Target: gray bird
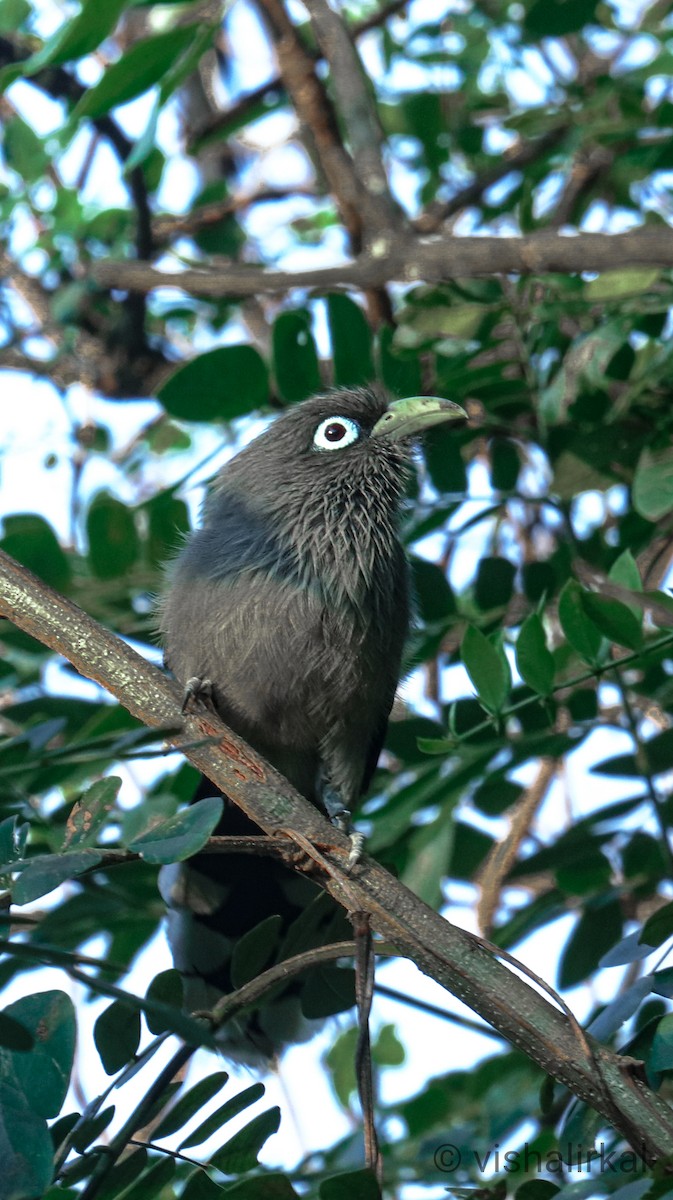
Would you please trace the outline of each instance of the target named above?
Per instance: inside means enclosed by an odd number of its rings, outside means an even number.
[[[379,756],[400,673],[403,648],[409,625],[408,565],[397,531],[415,439],[428,427],[467,416],[456,403],[419,396],[392,402],[378,388],[330,391],[289,409],[223,468],[205,505],[202,528],[192,534],[172,566],[160,616],[167,665],[186,687],[186,697],[206,693],[221,718],[342,828],[347,828],[351,808],[368,787]],[[162,890],[172,910],[172,944],[177,967],[195,983],[189,1006],[205,1007],[212,994],[200,984],[231,990],[230,962],[233,945],[245,932],[273,913],[286,935],[294,920],[306,923],[304,881],[273,860],[229,855],[203,856],[163,873]],[[243,1059],[270,1055],[285,1040],[300,1040],[296,1016],[281,1021],[276,997],[264,1023],[231,1031],[233,1047]],[[228,805],[219,832],[260,832],[238,809]],[[319,918],[309,937],[322,941]],[[326,910],[330,920],[336,915],[331,903]]]

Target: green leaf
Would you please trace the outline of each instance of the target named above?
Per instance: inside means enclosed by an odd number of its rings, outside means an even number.
[[[602,272],[597,278],[586,283],[584,287],[584,297],[594,303],[602,301],[613,301],[622,297],[636,295],[649,292],[661,274],[660,268],[627,268]]]
[[[214,1182],[204,1171],[201,1167],[189,1176],[185,1187],[180,1196],[180,1200],[223,1200],[224,1191],[221,1185]],[[255,1186],[259,1192],[259,1182],[255,1180]]]
[[[140,544],[133,511],[112,495],[102,492],[95,496],[89,508],[86,524],[89,560],[94,573],[98,578],[106,580],[124,575],[135,563],[139,555]]]
[[[446,876],[452,848],[455,826],[450,813],[444,811],[436,819],[413,830],[409,838],[409,855],[407,864],[401,875],[402,881],[412,892],[432,907],[438,907],[442,898],[442,880]]]
[[[161,972],[154,977],[148,986],[145,999],[150,1007],[144,1012],[148,1028],[152,1034],[157,1035],[173,1031],[176,1011],[183,1007],[184,989],[183,978],[178,970],[170,968]]]
[[[639,568],[630,550],[627,548],[615,561],[609,571],[609,580],[623,587],[636,592],[642,593],[642,583]],[[639,622],[642,621],[642,609],[637,604],[627,605]]]
[[[560,37],[578,31],[588,24],[592,23],[599,0],[534,0],[524,17],[524,28],[527,34],[533,37]]]
[[[522,465],[521,455],[518,446],[514,441],[504,438],[494,438],[490,447],[491,469],[491,485],[495,490],[504,491],[511,491],[515,488]]]
[[[60,854],[41,855],[31,860],[16,880],[13,886],[12,892],[14,904],[23,905],[49,893],[66,881],[99,864],[103,856],[95,850],[87,848],[81,850]]]
[[[542,696],[548,696],[553,688],[555,669],[554,659],[547,647],[545,634],[541,619],[535,612],[527,617],[522,626],[516,644],[516,660],[519,673],[526,684]]]
[[[668,967],[654,972],[651,977],[652,985],[652,990],[655,994],[663,996],[669,999],[673,997],[673,967]]]
[[[232,1195],[233,1200],[260,1200],[260,1179],[263,1179],[263,1200],[298,1200],[298,1195],[286,1175],[265,1171],[261,1177],[252,1176],[246,1179],[240,1179],[225,1190]],[[211,1200],[211,1193],[198,1194],[194,1193],[186,1197],[183,1192],[180,1200]]]
[[[4,1009],[5,1015],[19,1022],[33,1036],[34,1044],[32,1051],[0,1051],[0,1077],[23,1094],[31,1109],[45,1119],[57,1116],[66,1097],[74,1059],[76,1028],[75,1010],[70,997],[62,991],[50,990],[23,997]]]
[[[160,565],[166,562],[176,551],[182,543],[183,536],[189,531],[189,516],[187,507],[184,501],[177,498],[171,491],[158,493],[145,507],[148,518],[148,530],[147,551],[148,559],[152,565]]]
[[[527,1181],[517,1188],[515,1194],[515,1200],[553,1200],[553,1197],[559,1193],[560,1189],[558,1186],[550,1181],[541,1179],[533,1179]]]
[[[160,118],[163,101],[161,88],[153,101],[144,131],[137,139],[129,155],[124,164],[124,173],[127,177],[153,154],[156,148],[155,144],[159,119]]]
[[[331,338],[334,367],[334,382],[336,386],[351,386],[370,383],[374,377],[374,369],[372,357],[372,334],[364,314],[358,305],[346,295],[335,293],[327,296],[326,300],[328,324]]]
[[[598,903],[587,907],[577,923],[564,949],[559,969],[559,988],[570,988],[579,984],[596,970],[600,961],[622,936],[623,919],[621,907],[618,901],[610,898],[604,898]]]
[[[170,30],[136,42],[118,60],[107,67],[99,82],[86,90],[70,116],[67,129],[74,133],[77,123],[84,117],[94,119],[105,114],[112,108],[126,103],[139,96],[160,80],[168,69],[195,38],[195,26],[187,26]]]
[[[443,621],[456,612],[456,603],[453,591],[444,573],[437,564],[411,555],[410,562],[412,573],[412,591],[418,603],[418,609],[422,620],[427,623]]]
[[[199,1145],[208,1139],[224,1124],[261,1099],[265,1093],[265,1086],[260,1082],[256,1082],[233,1097],[208,1116],[188,1137],[181,1142],[179,1147],[180,1151]]]
[[[216,827],[222,814],[224,800],[219,796],[211,796],[203,799],[186,809],[160,822],[150,830],[146,831],[129,845],[129,849],[143,857],[145,861],[156,864],[166,864],[183,860],[197,853],[206,843]]]
[[[31,1032],[21,1023],[4,1012],[0,1012],[0,1046],[13,1050],[22,1051],[30,1051],[34,1045],[34,1038]]]
[[[621,754],[594,764],[591,770],[600,775],[624,775],[628,778],[635,779],[647,772],[656,776],[673,768],[673,730],[666,730],[649,739],[638,754]],[[638,857],[642,859],[642,851]]]
[[[656,521],[673,509],[673,446],[669,445],[655,451],[648,447],[644,448],[637,463],[633,483],[633,505],[637,513],[648,520]]]
[[[587,1027],[587,1032],[600,1041],[604,1041],[613,1036],[622,1025],[634,1015],[642,1003],[652,993],[652,976],[644,976],[615,997],[591,1022]]]
[[[311,315],[307,309],[298,309],[290,312],[281,313],[274,322],[272,334],[273,358],[273,369],[281,398],[290,403],[300,401],[321,390],[322,383],[316,346],[311,330]]]
[[[94,1027],[94,1040],[104,1069],[108,1075],[113,1075],[133,1059],[138,1049],[141,1032],[140,1012],[131,1010],[122,1001],[116,1001],[103,1011],[96,1021]]]
[[[229,1079],[228,1072],[220,1071],[206,1077],[190,1088],[170,1109],[162,1118],[159,1124],[153,1131],[153,1138],[156,1142],[178,1131],[212,1099],[222,1089]]]
[[[358,1029],[354,1026],[350,1026],[341,1032],[325,1055],[324,1061],[329,1073],[330,1081],[337,1099],[343,1108],[348,1111],[350,1097],[357,1087],[354,1065],[358,1036]]]
[[[648,1062],[650,1070],[657,1071],[670,1070],[673,1066],[673,1014],[666,1014],[658,1024]]]
[[[642,629],[642,609],[636,616],[631,608],[616,599],[586,591],[582,596],[582,603],[586,613],[605,637],[614,643],[635,650],[640,648],[643,640]]]
[[[13,861],[22,858],[27,841],[30,825],[21,821],[17,815],[0,820],[0,863],[10,866]]]
[[[112,1105],[89,1117],[80,1117],[75,1113],[77,1126],[76,1130],[71,1127],[66,1127],[64,1131],[68,1136],[72,1133],[71,1141],[73,1149],[80,1153],[84,1152],[92,1143],[98,1140],[105,1129],[109,1126],[115,1115],[115,1109]],[[58,1146],[58,1141],[54,1135],[55,1127],[51,1126],[51,1131],[54,1144]]]
[[[628,964],[647,958],[654,947],[641,943],[641,930],[636,930],[623,938],[604,955],[600,961],[600,968],[606,968]]]
[[[379,334],[379,350],[380,372],[384,384],[394,396],[418,395],[422,393],[422,375],[419,357],[416,353],[411,355],[398,352],[393,345],[394,330],[389,326],[383,326]]]
[[[0,542],[1,548],[51,586],[60,591],[67,591],[71,580],[71,570],[69,562],[58,541],[50,525],[40,516],[32,514],[16,514],[3,517],[4,536]]]
[[[283,920],[279,914],[273,914],[248,931],[237,941],[233,951],[231,963],[231,976],[232,986],[237,989],[257,976],[270,963],[278,946]]]
[[[140,1178],[146,1167],[148,1155],[146,1149],[143,1147],[132,1151],[126,1156],[119,1159],[114,1167],[110,1169],[105,1178],[105,1190],[104,1194],[108,1200],[113,1200],[118,1197],[126,1197],[128,1188]]]
[[[639,939],[640,943],[655,948],[659,946],[673,934],[673,900],[659,908],[647,919],[642,928]]]
[[[253,1169],[257,1164],[259,1153],[269,1137],[277,1131],[280,1125],[280,1109],[275,1105],[256,1117],[234,1136],[211,1157],[211,1164],[225,1174],[236,1174]]]
[[[268,377],[265,364],[256,350],[246,345],[220,347],[200,355],[175,371],[157,391],[157,397],[167,412],[177,418],[194,421],[231,420],[263,407],[268,401]]]
[[[482,611],[487,612],[492,609],[506,606],[510,601],[513,591],[515,572],[515,566],[506,559],[499,556],[485,556],[479,562],[475,584],[474,595],[476,604]]]
[[[11,65],[0,71],[0,90],[4,90],[15,78],[32,76],[47,65],[55,66],[82,57],[94,51],[115,27],[120,15],[131,0],[108,0],[102,5],[99,0],[82,0],[80,12],[69,22],[65,22],[39,50],[22,63]]]
[[[495,647],[491,641],[476,627],[468,625],[461,646],[461,657],[473,685],[483,706],[490,712],[496,714],[502,710],[508,698],[511,685],[511,676],[508,663],[503,651]]]
[[[0,0],[0,33],[16,33],[25,20],[32,12],[31,6],[27,0]]]
[[[73,849],[86,847],[95,844],[99,832],[113,809],[122,781],[119,777],[109,776],[94,783],[85,793],[73,808],[68,818],[64,843],[64,849]]]
[[[386,1066],[395,1067],[403,1065],[406,1060],[405,1048],[399,1039],[394,1025],[386,1024],[380,1028],[372,1045],[372,1058],[380,1066]]]
[[[602,641],[601,634],[587,614],[583,604],[585,593],[579,584],[574,579],[569,579],[560,593],[558,607],[559,620],[566,638],[574,650],[592,666],[598,665]]]
[[[321,1020],[353,1007],[356,1001],[355,992],[355,972],[350,968],[326,964],[320,967],[315,967],[308,972],[301,986],[301,1007],[303,1015],[309,1020]]]
[[[468,485],[466,465],[461,454],[461,440],[454,430],[439,426],[427,430],[423,438],[423,454],[433,485],[438,492],[456,494],[460,497],[466,493]]]
[[[136,1183],[124,1190],[123,1195],[123,1200],[150,1200],[154,1197],[164,1198],[175,1193],[168,1187],[176,1171],[176,1165],[173,1159],[167,1156],[157,1161],[152,1162],[148,1169],[141,1174]],[[59,1200],[58,1196],[53,1200]]]
[[[381,1191],[373,1171],[368,1168],[364,1168],[359,1170],[341,1173],[324,1180],[320,1183],[319,1190],[320,1200],[381,1200]]]
[[[42,140],[34,131],[32,127],[19,116],[15,115],[8,120],[4,127],[3,147],[8,165],[19,175],[26,184],[35,182],[45,174],[49,165],[49,158]]]
[[[53,1175],[53,1147],[46,1122],[31,1107],[22,1093],[4,1080],[0,1080],[0,1160],[2,1167],[0,1182],[0,1200],[29,1200],[34,1197],[43,1197],[51,1182]]]

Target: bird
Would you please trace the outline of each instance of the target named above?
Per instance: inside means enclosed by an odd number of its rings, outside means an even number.
[[[411,613],[409,569],[399,530],[416,441],[428,427],[467,418],[463,409],[451,401],[421,395],[394,401],[379,385],[329,390],[288,408],[223,468],[206,500],[200,527],[192,533],[170,566],[158,616],[166,665],[184,688],[185,702],[205,698],[222,719],[340,828],[350,832],[350,812],[370,783],[381,751],[398,682]],[[189,983],[188,1004],[202,1009],[218,994],[232,990],[231,960],[234,948],[248,932],[269,919],[269,950],[301,931],[301,948],[349,935],[345,919],[331,898],[277,860],[231,854],[205,855],[163,870],[160,887],[169,907],[169,935],[176,965]],[[301,1011],[301,982],[222,1033],[229,1055],[247,1063],[269,1060],[289,1041],[306,1040],[316,1027]],[[259,828],[227,799],[218,833],[259,834]],[[352,861],[359,857],[361,838],[354,834]],[[197,795],[213,794],[213,785],[204,781]]]

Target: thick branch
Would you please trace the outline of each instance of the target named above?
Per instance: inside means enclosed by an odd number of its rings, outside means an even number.
[[[579,1040],[566,1016],[489,953],[476,937],[454,926],[430,909],[374,861],[367,858],[349,877],[343,872],[350,844],[276,772],[213,715],[205,712],[186,716],[181,734],[170,733],[166,740],[178,749],[201,738],[219,737],[219,742],[187,747],[184,754],[269,834],[288,827],[314,842],[335,846],[324,855],[331,871],[322,884],[346,908],[370,913],[372,928],[415,961],[418,967],[450,990],[526,1054],[597,1110],[639,1150],[655,1157],[668,1156],[673,1135],[673,1117],[668,1106],[632,1071],[632,1064],[598,1044]],[[131,648],[0,551],[0,613],[52,649],[65,655],[79,671],[100,683],[149,727],[174,727],[180,723],[180,688],[160,671],[143,660]]]
[[[376,239],[394,235],[396,230],[401,227],[401,216],[392,199],[382,157],[383,134],[378,117],[355,47],[340,16],[325,0],[305,0],[318,41],[330,68],[332,84],[347,134],[356,174],[365,192],[360,204],[365,226],[365,245],[371,246]]]
[[[284,90],[283,79],[279,75],[240,97],[229,109],[213,118],[209,125],[200,131],[193,144],[188,147],[190,152],[196,151],[201,141],[216,136],[220,130],[225,132],[231,127],[238,128],[248,117],[252,118],[259,106],[274,93]],[[357,38],[385,24],[392,17],[403,12],[410,0],[393,0],[377,10],[368,17],[354,24],[351,31],[353,37]]]
[[[336,113],[323,83],[316,74],[315,60],[306,48],[297,30],[290,19],[281,0],[257,0],[266,17],[274,42],[283,82],[299,119],[311,136],[318,161],[330,191],[336,200],[344,224],[348,232],[352,250],[357,253],[362,242],[362,211],[363,192],[352,162],[341,141]]]
[[[668,229],[639,229],[620,235],[586,234],[564,237],[547,231],[519,238],[470,237],[399,238],[385,256],[363,255],[340,266],[292,272],[251,267],[224,261],[220,264],[182,271],[165,272],[138,262],[107,260],[95,264],[91,273],[100,286],[148,292],[159,287],[174,287],[191,294],[215,297],[283,293],[295,288],[344,288],[365,289],[393,282],[441,282],[457,277],[491,276],[498,273],[526,274],[598,272],[639,265],[673,266],[673,233]]]

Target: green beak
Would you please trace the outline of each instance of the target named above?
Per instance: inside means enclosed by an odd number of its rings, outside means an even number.
[[[387,410],[372,429],[371,436],[393,441],[398,441],[417,436],[432,426],[449,421],[468,419],[467,413],[457,404],[441,398],[415,396],[391,402]]]

